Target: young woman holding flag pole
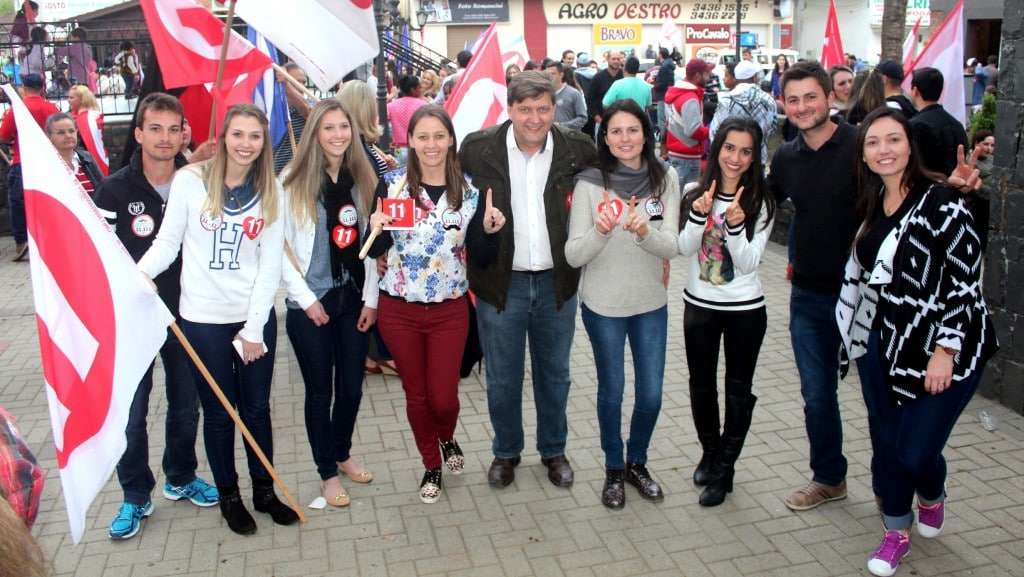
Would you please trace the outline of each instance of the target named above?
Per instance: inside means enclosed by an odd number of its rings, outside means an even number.
[[[754,371],[767,324],[764,296],[757,270],[773,223],[775,204],[763,178],[761,152],[762,133],[758,124],[749,118],[735,117],[724,121],[712,142],[708,166],[700,182],[686,185],[683,207],[690,207],[678,239],[679,250],[689,261],[688,285],[685,289],[684,335],[690,378],[691,408],[703,454],[693,478],[695,485],[706,486],[698,500],[702,506],[718,506],[732,490],[734,467],[749,429],[756,398],[752,393]],[[720,430],[717,385],[717,365],[721,347],[725,352],[725,425]]]

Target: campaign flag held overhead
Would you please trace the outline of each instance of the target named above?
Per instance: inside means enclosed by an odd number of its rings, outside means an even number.
[[[521,70],[529,60],[528,49],[523,35],[519,35],[509,41],[500,41],[500,45],[502,49],[502,53],[503,67],[506,68],[511,65],[516,64]]]
[[[103,141],[103,115],[97,110],[81,110],[76,117],[76,124],[80,135],[87,149],[97,163],[98,167],[104,176],[109,176],[109,159]]]
[[[189,0],[139,0],[141,5],[166,87],[173,88],[216,82],[221,48],[224,37],[225,25],[208,10]],[[231,81],[245,74],[259,74],[272,64],[270,59],[238,34],[232,31],[228,44],[223,73],[224,84],[231,88],[235,83]],[[264,4],[250,1],[239,4]]]
[[[840,65],[845,63],[845,54],[843,48],[839,27],[835,0],[830,0],[829,9],[824,37],[820,62],[823,67],[827,70],[833,66]]]
[[[944,88],[939,102],[946,111],[962,123],[966,123],[966,108],[963,69],[963,44],[964,40],[963,19],[963,0],[958,0],[939,27],[929,40],[914,62],[912,70],[928,67],[936,68],[943,74]],[[911,89],[911,75],[904,78],[903,89],[909,93]]]
[[[288,126],[288,107],[284,84],[276,80],[276,73],[274,68],[268,68],[263,74],[252,95],[252,101],[265,112],[268,118],[272,144],[275,148],[287,134]],[[248,39],[257,49],[266,54],[273,62],[277,62],[277,52],[275,47],[261,34],[252,27],[248,28]]]
[[[21,152],[32,286],[40,346],[40,356],[58,464],[72,537],[76,544],[83,535],[88,507],[109,479],[126,447],[125,428],[137,385],[164,343],[172,316],[154,290],[148,286],[133,260],[10,85],[4,85],[16,122]],[[141,214],[132,227],[147,226]]]
[[[457,142],[461,144],[462,138],[471,132],[492,126],[507,119],[507,89],[501,52],[494,23],[492,23],[478,43],[467,68],[461,75],[445,103],[445,108],[451,117],[455,128]]]
[[[286,3],[279,2],[244,0],[236,4],[237,14],[264,35],[281,51],[298,64],[317,87],[327,92],[348,73],[367,61],[376,57],[380,50],[373,10],[373,0],[290,0]]]
[[[917,56],[918,38],[921,21],[919,16],[910,33],[904,42],[902,47],[903,55],[903,65],[904,77],[910,74],[913,68],[913,64]]]

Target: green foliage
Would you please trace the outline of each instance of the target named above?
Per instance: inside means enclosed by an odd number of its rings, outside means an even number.
[[[981,108],[971,116],[970,123],[971,136],[979,130],[986,130],[995,131],[996,119],[996,99],[994,95],[990,94],[986,94],[983,99]]]

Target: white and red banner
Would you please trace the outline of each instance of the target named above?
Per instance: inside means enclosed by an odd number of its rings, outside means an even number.
[[[915,60],[911,70],[929,67],[938,69],[943,74],[944,88],[940,101],[944,109],[962,123],[966,122],[966,107],[963,70],[964,61],[963,52],[964,35],[963,22],[963,0],[958,0],[939,27],[929,40],[921,53]],[[902,86],[908,94],[911,89],[912,77],[907,75]]]
[[[377,32],[373,11],[373,0],[289,0],[285,2],[275,2],[268,0],[241,0],[235,5],[238,15],[272,42],[275,46],[302,67],[314,84],[324,91],[328,91],[348,73],[367,61],[376,57],[379,51]]]
[[[904,42],[902,47],[903,55],[903,65],[904,77],[910,74],[913,68],[913,64],[917,57],[918,39],[921,22],[920,16],[915,23],[910,33]]]
[[[843,48],[839,27],[835,0],[830,0],[829,10],[826,22],[826,26],[820,62],[823,67],[827,70],[836,65],[845,64],[845,54]]]
[[[478,43],[469,64],[460,77],[445,103],[445,108],[451,117],[454,125],[457,145],[469,133],[495,125],[507,119],[507,92],[502,55],[494,22],[492,23]]]
[[[28,227],[31,276],[43,372],[58,463],[72,537],[76,544],[83,535],[88,507],[109,479],[126,447],[125,429],[137,386],[165,340],[172,315],[138,270],[134,262],[10,85],[3,86],[14,110],[22,158],[26,220]]]
[[[81,110],[76,117],[76,124],[80,135],[87,149],[96,162],[98,167],[104,176],[109,176],[109,159],[103,141],[103,115],[97,110]]]

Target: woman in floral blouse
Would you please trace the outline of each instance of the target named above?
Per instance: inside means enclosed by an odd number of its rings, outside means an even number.
[[[408,124],[409,158],[406,171],[390,173],[389,199],[412,199],[414,220],[410,229],[381,231],[400,215],[401,209],[385,211],[382,199],[378,198],[377,210],[370,218],[371,229],[380,235],[369,250],[371,258],[386,255],[387,269],[380,282],[378,328],[399,369],[406,397],[407,415],[426,470],[420,484],[420,499],[425,503],[436,503],[441,496],[441,457],[451,473],[460,475],[465,460],[454,435],[459,410],[458,389],[460,363],[468,330],[469,311],[465,296],[469,288],[466,272],[466,238],[469,227],[481,227],[486,235],[499,231],[506,221],[501,212],[491,206],[489,190],[485,210],[477,210],[481,193],[464,177],[457,156],[453,125],[447,113],[439,106],[430,105],[417,109]]]

